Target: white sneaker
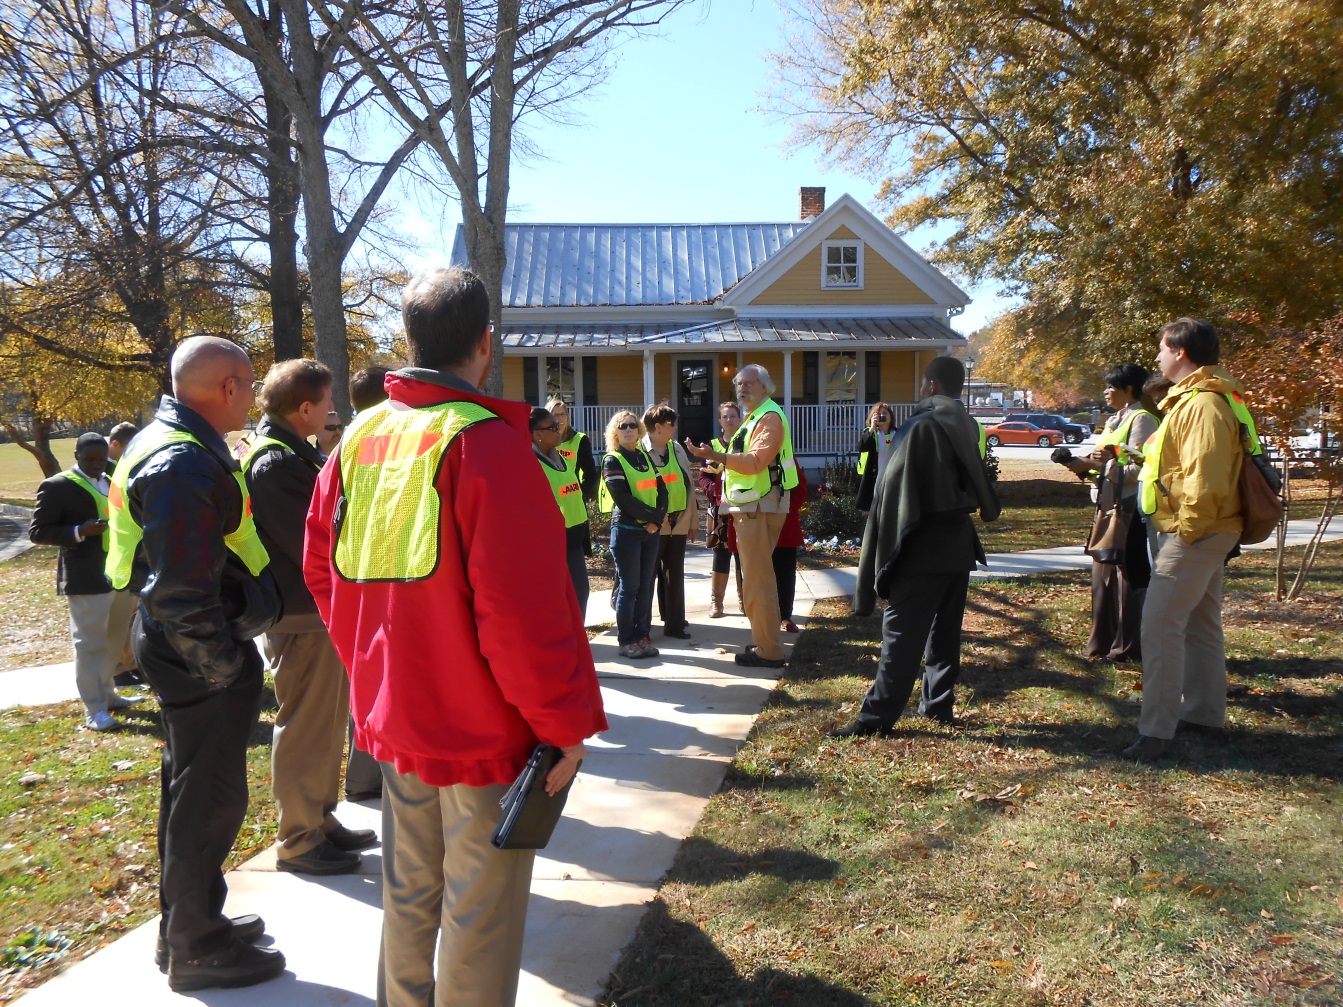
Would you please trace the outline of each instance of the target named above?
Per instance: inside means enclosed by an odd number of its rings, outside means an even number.
[[[109,699],[108,704],[108,710],[114,710],[123,709],[131,707],[143,701],[145,697],[141,696],[134,696],[126,697],[113,693]]]
[[[117,729],[121,725],[108,713],[104,711],[98,711],[85,718],[83,729],[102,732]]]

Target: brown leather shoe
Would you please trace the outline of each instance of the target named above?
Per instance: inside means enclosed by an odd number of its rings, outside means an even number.
[[[1169,750],[1173,743],[1172,739],[1163,739],[1140,735],[1134,743],[1122,750],[1122,755],[1144,762],[1152,762],[1159,758]]]

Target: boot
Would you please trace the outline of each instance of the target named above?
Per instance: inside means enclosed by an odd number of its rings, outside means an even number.
[[[724,617],[723,602],[729,574],[714,572],[712,576],[712,598],[709,618],[720,618]]]

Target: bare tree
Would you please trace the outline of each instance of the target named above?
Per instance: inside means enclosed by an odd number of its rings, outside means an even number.
[[[338,39],[376,89],[380,99],[438,159],[460,197],[469,265],[488,286],[495,329],[495,353],[489,388],[501,391],[502,343],[500,325],[509,180],[518,122],[526,113],[547,113],[582,92],[601,70],[608,43],[622,33],[655,27],[673,10],[691,0],[395,0],[314,0],[314,9],[332,39]]]

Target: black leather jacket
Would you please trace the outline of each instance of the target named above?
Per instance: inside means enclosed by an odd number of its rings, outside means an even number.
[[[224,689],[239,679],[257,661],[253,645],[245,642],[268,629],[281,615],[280,597],[268,570],[253,578],[240,559],[225,546],[224,536],[239,524],[244,499],[234,474],[239,468],[221,436],[197,413],[165,394],[153,424],[137,435],[137,440],[164,426],[191,432],[205,448],[189,443],[172,444],[153,454],[131,474],[126,493],[131,515],[144,531],[135,562],[144,572],[141,608],[146,632],[160,635],[180,659],[184,671],[213,689]]]

